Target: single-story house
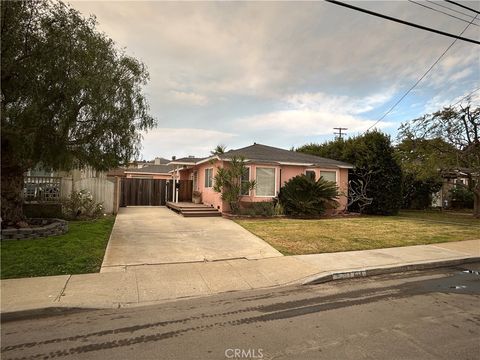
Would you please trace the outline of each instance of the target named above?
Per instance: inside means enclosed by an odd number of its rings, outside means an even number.
[[[243,157],[248,171],[245,177],[245,181],[256,181],[255,189],[242,195],[241,202],[252,202],[267,201],[277,196],[280,189],[288,180],[300,174],[311,176],[315,179],[322,177],[328,180],[336,182],[341,194],[338,200],[340,204],[339,210],[344,210],[347,206],[348,180],[348,170],[354,167],[351,164],[307,154],[254,143],[253,145],[204,158],[189,157],[170,161],[169,166],[175,167],[172,172],[174,180],[193,180],[193,190],[202,193],[202,203],[212,206],[222,212],[230,210],[228,204],[221,199],[221,194],[213,191],[213,183],[217,168],[228,167],[232,157]]]

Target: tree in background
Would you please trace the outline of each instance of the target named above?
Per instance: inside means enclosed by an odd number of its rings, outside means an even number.
[[[350,187],[354,187],[356,194],[362,194],[362,199],[367,200],[368,204],[362,202],[363,211],[368,214],[391,215],[396,214],[400,208],[402,198],[401,193],[402,173],[401,168],[394,156],[394,150],[389,136],[378,131],[373,131],[345,140],[339,139],[322,144],[309,144],[297,149],[298,151],[346,162],[353,164],[355,168],[349,172]],[[360,211],[360,202],[349,202],[351,211]]]
[[[95,17],[84,18],[75,10],[61,2],[24,0],[2,2],[1,11],[1,81],[2,85],[1,124],[1,149],[2,153],[1,172],[1,208],[2,226],[17,224],[24,219],[22,208],[23,174],[38,164],[48,168],[65,170],[88,165],[100,171],[126,163],[138,153],[141,136],[139,132],[154,126],[154,120],[148,113],[148,105],[140,88],[149,80],[145,65],[118,49],[113,41],[97,30]]]
[[[473,192],[474,200],[474,217],[480,217],[480,107],[473,108],[470,105],[466,106],[461,106],[457,109],[451,106],[443,109],[432,114],[428,114],[403,124],[400,129],[400,138],[417,139],[424,141],[431,140],[423,143],[432,146],[441,141],[449,145],[439,150],[434,148],[430,150],[435,154],[444,158],[444,161],[438,169],[445,171],[459,171],[464,174],[469,179],[466,188]],[[460,184],[457,186],[464,186]]]
[[[212,156],[224,154],[226,152],[227,146],[223,144],[220,144],[216,146],[215,149],[210,152]]]
[[[455,161],[455,156],[452,156],[453,147],[442,139],[420,139],[414,138],[412,134],[404,133],[399,138],[399,143],[395,147],[395,155],[402,167],[403,176],[402,192],[403,196],[402,208],[423,209],[430,207],[432,202],[432,195],[440,190],[442,183],[442,175],[439,170],[446,164],[450,164]]]
[[[214,179],[214,183],[213,190],[221,194],[221,198],[229,204],[231,212],[235,214],[239,212],[240,208],[240,196],[252,190],[256,185],[255,181],[243,180],[244,175],[248,174],[248,170],[245,165],[245,158],[233,156],[227,167],[218,167]]]

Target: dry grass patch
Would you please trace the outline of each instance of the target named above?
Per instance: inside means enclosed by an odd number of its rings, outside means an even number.
[[[436,243],[454,241],[476,239],[480,238],[480,221],[476,220],[467,224],[460,222],[456,223],[452,218],[447,222],[432,221],[424,218],[420,219],[400,217],[386,217],[368,216],[368,217],[333,219],[307,220],[285,219],[259,220],[237,220],[239,224],[254,234],[260,237],[285,255],[292,255],[361,250]]]

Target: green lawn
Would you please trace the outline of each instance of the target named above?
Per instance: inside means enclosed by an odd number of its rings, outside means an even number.
[[[101,266],[106,247],[115,218],[110,216],[98,220],[88,221],[70,221],[69,226],[69,233],[60,236],[27,240],[1,241],[1,279],[68,274],[74,274],[98,272]]]
[[[236,220],[240,225],[263,239],[285,255],[309,254],[394,247],[475,239],[480,239],[480,220],[457,214],[424,212],[414,212],[408,211],[396,216],[387,217],[373,216],[312,220],[283,219],[253,220]]]

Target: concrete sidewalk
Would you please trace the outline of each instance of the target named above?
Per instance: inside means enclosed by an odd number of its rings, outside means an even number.
[[[302,284],[326,281],[338,278],[343,278],[450,265],[463,262],[480,260],[480,240],[372,250],[296,256],[286,256],[252,260],[248,259],[159,265],[127,266],[121,271],[89,274],[1,280],[1,312],[5,314],[33,310],[62,307],[69,308],[111,308],[146,305],[186,297],[202,296],[230,291],[263,288],[289,284]]]

